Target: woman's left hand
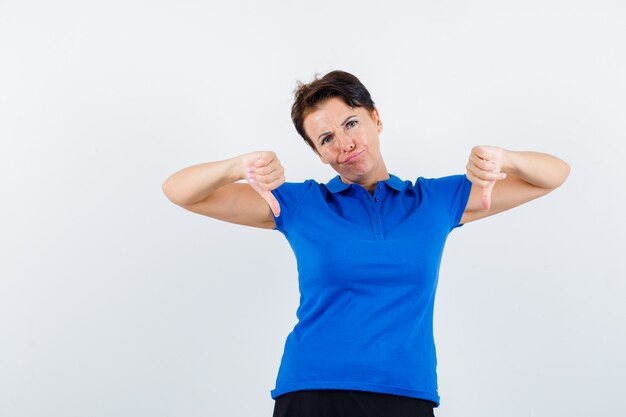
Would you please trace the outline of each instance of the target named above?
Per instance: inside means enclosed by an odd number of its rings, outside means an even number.
[[[473,184],[482,189],[482,206],[483,210],[488,211],[491,205],[491,193],[496,181],[506,179],[506,173],[502,172],[504,157],[506,151],[502,148],[494,146],[480,145],[472,148],[467,165],[466,164],[467,171],[466,176]]]

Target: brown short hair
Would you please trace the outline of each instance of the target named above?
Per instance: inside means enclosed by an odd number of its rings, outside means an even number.
[[[356,76],[340,70],[336,70],[328,73],[321,78],[316,74],[315,80],[308,84],[304,84],[298,80],[298,86],[294,91],[295,101],[292,106],[291,117],[297,131],[303,138],[308,145],[317,153],[314,143],[307,135],[304,129],[304,120],[310,113],[314,111],[327,100],[333,97],[337,97],[343,100],[345,104],[353,108],[358,107],[362,107],[368,110],[371,114],[375,108],[375,106],[369,92]]]

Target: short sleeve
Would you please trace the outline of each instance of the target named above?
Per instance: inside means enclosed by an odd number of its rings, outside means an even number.
[[[286,182],[277,188],[271,191],[279,203],[280,209],[280,216],[274,216],[276,226],[274,230],[278,230],[285,235],[299,206],[307,193],[316,182],[313,180],[307,180],[301,183],[291,182]]]
[[[433,200],[443,211],[450,226],[450,230],[464,225],[459,224],[468,201],[472,183],[467,178],[465,174],[453,175],[439,178],[429,179],[417,178],[422,181],[427,188],[430,195]]]

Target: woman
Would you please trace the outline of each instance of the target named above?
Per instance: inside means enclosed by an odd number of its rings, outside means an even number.
[[[194,212],[233,223],[281,231],[287,238],[297,257],[301,298],[297,314],[299,321],[287,338],[273,396],[275,400],[274,417],[371,416],[380,417],[433,416],[433,408],[438,406],[435,347],[432,328],[434,299],[441,257],[447,236],[452,229],[541,197],[561,185],[570,173],[568,164],[554,156],[535,152],[512,151],[493,146],[475,146],[470,153],[465,174],[432,179],[419,177],[414,185],[389,173],[378,146],[383,124],[368,91],[354,75],[336,70],[309,84],[299,84],[292,109],[292,119],[299,134],[325,164],[329,165],[339,174],[325,185],[310,179],[301,183],[285,182],[284,170],[274,152],[264,151],[243,154],[230,159],[191,166],[171,175],[162,186],[169,200]]]

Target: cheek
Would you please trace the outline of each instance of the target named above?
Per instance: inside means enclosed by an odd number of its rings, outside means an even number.
[[[370,138],[373,133],[371,130],[362,128],[360,129],[358,129],[355,133],[355,135],[362,139],[371,141],[371,139]]]
[[[331,160],[329,154],[328,156],[328,152],[323,151],[319,153],[319,157],[322,162],[328,164]]]

